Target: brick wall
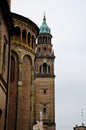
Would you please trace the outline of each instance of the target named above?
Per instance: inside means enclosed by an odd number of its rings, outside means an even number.
[[[13,68],[15,71],[14,75],[14,79],[10,82],[10,87],[9,100],[8,115],[8,130],[15,130],[16,126],[17,118],[17,97],[18,99],[17,95],[18,97],[17,93],[18,87],[17,89],[18,75],[18,60],[17,55],[14,55],[13,53],[13,55],[15,59],[15,67]]]

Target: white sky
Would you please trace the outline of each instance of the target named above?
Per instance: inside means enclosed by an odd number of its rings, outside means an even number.
[[[51,32],[53,36],[52,42],[56,57],[55,62],[55,72],[56,76],[55,81],[55,88],[56,96],[55,94],[56,110],[56,126],[58,130],[72,130],[73,128],[76,124],[81,125],[82,120],[81,113],[81,109],[83,109],[83,121],[85,125],[86,123],[86,0],[12,0],[12,2],[11,11],[22,15],[29,18],[30,19],[36,23],[39,27],[42,23],[44,12],[45,9],[46,15],[47,23],[51,29]]]

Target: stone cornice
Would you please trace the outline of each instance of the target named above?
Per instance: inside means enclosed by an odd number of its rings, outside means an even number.
[[[37,55],[36,53],[36,58],[43,58],[41,59],[45,58],[50,59],[55,59],[55,56],[53,55],[50,56],[48,55],[43,56],[45,55]]]
[[[27,45],[22,43],[23,42],[13,41],[12,40],[11,50],[16,50],[21,49],[26,51],[27,52],[31,52],[34,56],[35,54],[35,50]]]
[[[53,122],[43,121],[43,125],[51,126],[54,125],[55,126],[56,125],[55,122]]]
[[[36,74],[35,72],[35,78],[55,78],[55,75],[53,74]]]
[[[30,29],[31,27],[33,31],[35,29],[36,32],[37,30],[37,36],[39,32],[39,29],[37,25],[32,21],[30,19],[23,16],[15,13],[11,13],[11,15],[14,19],[19,20],[23,22],[25,22],[25,25],[27,23],[30,27]],[[34,29],[33,30],[33,28],[34,28]]]

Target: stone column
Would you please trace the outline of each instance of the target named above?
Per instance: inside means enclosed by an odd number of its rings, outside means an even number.
[[[22,50],[19,50],[19,73],[18,86],[18,94],[17,107],[17,125],[16,130],[19,130],[21,125],[23,124],[20,124],[21,112],[20,108],[21,110],[21,106],[22,98],[21,100],[22,90],[22,65],[23,61],[22,54]]]
[[[28,35],[26,33],[26,43],[28,46]]]
[[[34,117],[34,59],[32,62],[32,77],[31,90],[31,130],[33,130]]]
[[[22,43],[22,29],[20,32],[20,40]]]

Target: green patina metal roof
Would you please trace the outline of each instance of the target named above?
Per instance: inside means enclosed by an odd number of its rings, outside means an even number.
[[[46,22],[46,19],[44,14],[43,22],[39,30],[39,34],[43,33],[47,33],[50,34],[51,32],[51,31]]]

